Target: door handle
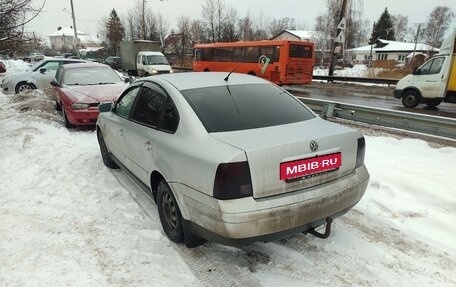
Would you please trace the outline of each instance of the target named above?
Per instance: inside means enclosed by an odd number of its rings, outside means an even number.
[[[152,150],[152,145],[149,140],[147,140],[146,139],[145,144],[147,150]]]
[[[119,132],[120,136],[123,136],[123,129],[121,128],[120,127]]]

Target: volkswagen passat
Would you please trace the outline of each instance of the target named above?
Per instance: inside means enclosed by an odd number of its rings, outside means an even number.
[[[256,241],[267,241],[301,232],[307,232],[326,237],[314,229],[345,213],[361,199],[368,184],[369,175],[364,163],[365,138],[355,130],[326,121],[318,117],[306,106],[282,88],[257,77],[241,74],[209,73],[184,73],[143,78],[130,85],[115,103],[101,103],[97,126],[97,133],[103,161],[110,168],[122,167],[145,188],[150,191],[157,203],[160,219],[165,233],[174,242],[184,241],[190,247],[200,243],[201,238],[230,245],[247,244]]]

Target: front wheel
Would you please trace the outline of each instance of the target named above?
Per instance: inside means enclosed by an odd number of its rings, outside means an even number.
[[[435,99],[425,99],[423,100],[426,105],[431,108],[437,107],[442,101],[442,99],[441,98],[437,98]]]
[[[170,188],[164,180],[161,180],[157,188],[157,205],[160,219],[162,227],[165,233],[170,240],[177,243],[182,242],[184,238],[183,226],[182,220],[182,216],[176,201],[172,192]]]
[[[409,108],[413,108],[419,105],[421,98],[419,94],[415,91],[411,90],[406,92],[405,93],[402,97],[402,102],[405,107]]]
[[[36,88],[33,84],[25,82],[22,82],[18,84],[15,88],[15,92],[18,93],[22,92],[27,90],[36,89]]]
[[[62,105],[61,109],[63,118],[64,118],[64,123],[66,128],[73,128],[76,126],[72,124],[69,120],[66,114],[65,109]]]
[[[110,154],[107,148],[102,134],[101,131],[98,131],[97,133],[97,137],[100,148],[102,158],[104,165],[111,169],[118,169],[119,167],[112,159]]]

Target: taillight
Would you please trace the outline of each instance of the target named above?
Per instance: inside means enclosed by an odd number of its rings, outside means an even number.
[[[214,198],[222,200],[233,199],[251,196],[253,194],[251,178],[249,166],[247,161],[242,162],[228,163],[223,163],[218,166],[215,178],[214,185],[214,190],[213,194]]]
[[[365,153],[365,141],[364,137],[360,137],[362,138],[358,138],[357,156],[355,169],[363,165],[364,161]]]

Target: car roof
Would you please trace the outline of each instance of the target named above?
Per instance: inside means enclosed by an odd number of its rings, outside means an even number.
[[[255,76],[246,74],[236,73],[231,73],[227,82],[224,80],[230,72],[182,72],[184,73],[163,74],[150,77],[150,79],[156,78],[164,80],[170,83],[175,86],[179,90],[183,90],[207,87],[218,86],[232,85],[247,84],[271,84],[271,82],[265,80]]]
[[[99,63],[87,62],[82,63],[78,62],[75,63],[67,64],[61,66],[62,69],[66,69],[83,68],[93,68],[102,67],[111,69],[111,67],[107,65]]]

